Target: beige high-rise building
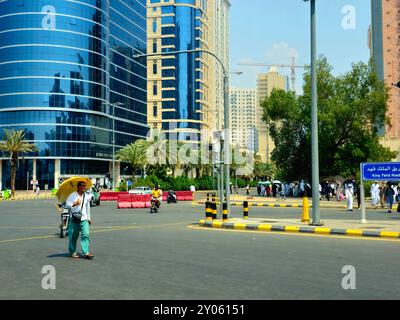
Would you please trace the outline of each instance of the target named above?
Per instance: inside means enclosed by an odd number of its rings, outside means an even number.
[[[269,72],[265,74],[258,75],[257,84],[257,95],[258,99],[257,118],[258,140],[258,151],[260,154],[263,162],[269,162],[271,159],[271,154],[275,147],[274,143],[270,136],[269,131],[269,126],[262,120],[263,114],[263,109],[261,105],[264,99],[270,96],[273,90],[273,89],[277,89],[288,90],[288,77],[280,74],[279,73],[276,67],[271,67]]]
[[[239,145],[239,148],[256,152],[258,152],[258,133],[256,125],[257,117],[258,100],[257,97],[257,89],[230,88],[230,122],[232,133],[232,141],[234,145]]]
[[[162,129],[168,139],[197,143],[201,141],[209,141],[218,123],[222,123],[223,105],[223,75],[220,65],[212,55],[205,53],[196,53],[148,57],[148,123],[151,128]],[[201,49],[210,51],[218,56],[229,69],[229,12],[230,4],[228,0],[147,0],[147,17],[148,53],[166,52]]]
[[[400,0],[371,0],[372,21],[372,25],[369,32],[369,43],[374,62],[376,66],[379,78],[385,81],[387,85],[391,87],[390,94],[390,98],[388,108],[388,115],[391,120],[391,126],[387,126],[386,128],[382,128],[381,133],[384,138],[382,139],[385,146],[389,147],[394,151],[400,152],[400,89],[391,85],[400,81]],[[400,154],[397,160],[400,161]]]

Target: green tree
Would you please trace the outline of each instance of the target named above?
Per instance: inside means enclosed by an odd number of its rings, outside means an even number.
[[[265,180],[274,178],[276,174],[276,168],[274,164],[270,163],[257,163],[255,166],[254,175],[256,178]]]
[[[5,152],[9,156],[11,164],[11,197],[15,197],[15,186],[16,172],[18,165],[20,156],[23,154],[33,152],[37,152],[38,150],[34,144],[31,144],[24,141],[25,135],[24,130],[15,131],[14,129],[10,130],[5,129],[3,139],[0,143],[0,151]]]
[[[319,155],[321,176],[328,176],[338,174],[344,176],[355,175],[359,169],[360,162],[370,161],[388,161],[396,157],[396,153],[382,146],[379,141],[378,129],[391,124],[387,116],[387,102],[389,98],[389,89],[376,75],[373,64],[358,63],[352,65],[351,71],[339,76],[332,75],[332,68],[325,57],[321,56],[317,63],[318,85]],[[264,114],[264,121],[271,121],[270,134],[276,146],[271,158],[277,165],[278,171],[282,173],[284,179],[310,178],[311,174],[311,78],[309,68],[304,75],[303,95],[298,97],[292,92],[287,93],[282,90],[274,90],[269,98],[263,102]]]
[[[148,141],[140,139],[133,143],[126,146],[118,151],[115,157],[122,162],[129,163],[132,168],[132,181],[135,181],[135,172],[143,168],[147,164],[146,151],[148,147]]]

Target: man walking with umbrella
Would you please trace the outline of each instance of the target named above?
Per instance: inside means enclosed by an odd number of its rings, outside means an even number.
[[[69,253],[72,258],[80,258],[76,251],[77,242],[80,232],[81,234],[81,246],[83,254],[82,258],[92,260],[94,257],[90,250],[89,226],[91,225],[90,205],[91,195],[86,193],[86,189],[91,186],[91,180],[89,179],[76,177],[66,180],[60,187],[56,195],[60,202],[61,201],[66,198],[66,207],[71,210],[71,219],[68,231],[69,239]]]

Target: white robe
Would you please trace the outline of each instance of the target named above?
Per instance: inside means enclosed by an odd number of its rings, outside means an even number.
[[[353,210],[353,205],[354,193],[354,189],[352,184],[349,184],[346,188],[345,194],[346,192],[347,206],[347,210]]]
[[[379,184],[375,183],[371,186],[371,190],[372,204],[373,206],[377,206],[379,202],[380,198],[379,192],[380,194]]]

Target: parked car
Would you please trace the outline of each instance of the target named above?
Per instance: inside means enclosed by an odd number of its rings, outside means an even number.
[[[100,190],[96,186],[92,186],[88,191],[89,194],[92,195],[92,198],[90,202],[90,206],[93,207],[94,205],[99,206],[100,204]]]
[[[130,190],[129,189],[129,194],[138,195],[145,195],[152,194],[152,189],[149,187],[137,187]]]

